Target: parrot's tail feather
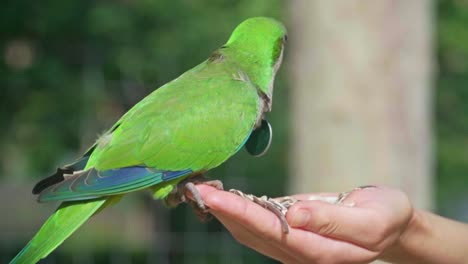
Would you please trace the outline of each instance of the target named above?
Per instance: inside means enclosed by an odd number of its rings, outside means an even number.
[[[24,263],[37,263],[39,260],[44,258],[56,248],[78,228],[89,218],[100,209],[121,198],[120,196],[114,196],[112,197],[106,197],[98,199],[85,201],[69,202],[62,203],[55,213],[51,215],[38,232],[31,240],[15,257],[9,264]]]

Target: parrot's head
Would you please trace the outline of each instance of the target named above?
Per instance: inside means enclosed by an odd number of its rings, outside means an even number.
[[[246,60],[244,63],[251,72],[248,72],[249,76],[258,86],[271,100],[274,80],[276,73],[279,68],[282,61],[284,45],[287,39],[287,31],[283,24],[274,19],[265,17],[254,17],[244,21],[236,27],[224,47],[232,49]]]

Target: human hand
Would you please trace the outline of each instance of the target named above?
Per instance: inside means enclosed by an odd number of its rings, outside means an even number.
[[[413,214],[413,209],[406,195],[400,191],[385,187],[367,188],[354,191],[340,204],[334,204],[318,200],[326,197],[335,199],[339,194],[305,194],[291,196],[299,201],[290,208],[286,216],[288,222],[291,227],[289,234],[284,234],[281,230],[281,224],[278,218],[271,212],[254,203],[230,193],[204,185],[197,186],[210,211],[231,233],[239,242],[263,254],[285,263],[368,263],[380,257],[398,243],[400,237],[405,230]]]

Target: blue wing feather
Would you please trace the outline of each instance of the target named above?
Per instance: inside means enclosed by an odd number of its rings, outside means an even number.
[[[119,194],[143,189],[162,182],[165,182],[189,175],[193,171],[189,169],[178,171],[159,170],[142,166],[135,166],[102,171],[98,171],[93,168],[83,171],[75,173],[69,176],[65,175],[65,180],[57,184],[51,186],[41,192],[38,198],[39,202],[58,201],[67,201],[93,199],[98,197]]]

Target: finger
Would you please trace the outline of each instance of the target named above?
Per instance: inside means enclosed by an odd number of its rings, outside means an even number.
[[[292,206],[289,210],[286,217],[288,222],[292,227],[299,228],[311,231],[327,237],[352,243],[374,251],[380,249],[380,244],[391,232],[388,225],[388,221],[373,210],[366,208],[350,207],[326,203],[319,201],[301,201]]]
[[[333,199],[331,198],[337,199],[339,194],[337,193],[327,193],[323,192],[325,193],[313,193],[301,194],[297,194],[288,196],[297,200],[316,200],[329,199]]]
[[[247,228],[241,225],[235,221],[229,218],[225,217],[221,214],[217,213],[212,214],[224,225],[237,241],[246,246],[253,249],[258,252],[264,255],[269,256],[283,263],[298,263],[298,260],[292,255],[287,252],[275,243],[261,239],[251,231]]]
[[[271,212],[256,204],[229,192],[220,191],[205,185],[197,185],[197,186],[204,201],[210,209],[211,213],[218,213],[231,218],[237,219],[239,223],[245,226],[248,226],[260,233],[263,237],[263,239],[272,240],[281,240],[282,235],[283,235],[279,219]]]
[[[279,221],[275,215],[254,203],[229,192],[220,191],[210,186],[199,184],[197,187],[206,204],[210,209],[210,213],[214,215],[231,233],[239,242],[261,253],[272,257],[283,262],[291,262],[298,263],[294,256],[282,249],[270,235],[266,235],[267,232],[278,234],[281,236],[282,232],[279,226]],[[247,224],[244,221],[236,221],[240,217],[233,218],[231,213],[236,212],[239,207],[233,206],[235,204],[248,204],[255,207],[254,211],[256,216],[262,215],[263,220],[255,221],[255,225]],[[258,230],[259,225],[256,224],[267,221],[278,227],[271,229]],[[249,218],[250,214],[246,214],[245,218]],[[237,215],[244,218],[244,216],[238,213]],[[253,210],[246,210],[251,212]],[[257,219],[257,217],[252,218]]]
[[[323,192],[319,192],[321,193],[313,193],[295,194],[290,196],[286,196],[286,197],[290,197],[295,199],[298,200],[307,200],[311,201],[314,200],[318,200],[327,202],[332,203],[337,202],[339,198],[343,193]],[[375,188],[384,189],[388,189],[388,188],[381,186],[370,185],[366,185],[364,186],[356,187],[356,188],[346,193],[348,193],[347,199],[348,198],[354,194],[354,192],[361,191],[359,190],[369,189],[370,187]],[[285,197],[279,197],[275,199],[280,199]]]
[[[278,201],[279,202],[286,200],[290,200],[290,199],[298,201],[321,201],[331,203],[336,203],[339,199],[339,194],[335,193],[314,193],[312,194],[299,194],[288,196],[274,198],[274,200]]]

